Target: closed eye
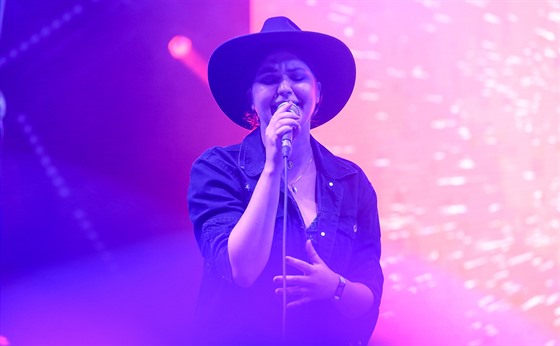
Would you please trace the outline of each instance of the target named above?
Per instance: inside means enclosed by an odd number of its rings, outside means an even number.
[[[278,84],[281,78],[280,75],[273,73],[265,73],[258,76],[257,75],[256,82],[259,83],[267,85]]]
[[[290,75],[290,79],[292,79],[294,81],[302,81],[306,79],[308,74],[300,72],[296,72],[291,74]]]

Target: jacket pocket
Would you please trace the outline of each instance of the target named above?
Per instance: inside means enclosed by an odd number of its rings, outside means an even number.
[[[343,276],[347,269],[352,257],[354,245],[357,233],[357,220],[355,214],[350,213],[346,213],[340,216],[334,241],[332,254],[333,264],[332,269]]]

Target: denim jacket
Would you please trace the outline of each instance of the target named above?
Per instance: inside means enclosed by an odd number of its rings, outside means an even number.
[[[268,263],[256,282],[250,288],[241,288],[233,282],[227,247],[229,234],[240,218],[248,204],[264,166],[265,152],[260,135],[260,129],[256,129],[239,144],[223,148],[217,147],[208,149],[193,164],[188,195],[189,213],[204,262],[203,278],[197,308],[196,322],[201,342],[212,339],[212,344],[239,342],[252,344],[280,342],[282,300],[274,294],[273,276],[281,275],[281,254],[283,215],[284,186],[279,186],[280,191],[272,248]],[[289,194],[287,236],[287,255],[309,261],[304,246],[306,239],[311,239],[318,254],[333,271],[352,281],[361,282],[370,288],[374,296],[374,305],[366,315],[353,319],[342,316],[331,301],[316,301],[288,311],[286,326],[287,343],[308,344],[366,344],[377,320],[382,292],[383,276],[380,264],[380,233],[376,193],[362,170],[352,162],[335,156],[313,138],[311,142],[317,170],[316,191],[318,214],[313,227],[306,229],[301,214],[293,197]],[[296,269],[288,268],[288,273],[301,274]]]

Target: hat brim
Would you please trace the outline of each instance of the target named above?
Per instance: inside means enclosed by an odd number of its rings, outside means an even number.
[[[208,70],[208,78],[211,91],[217,103],[224,113],[238,125],[250,129],[251,125],[245,119],[246,114],[251,111],[250,97],[248,93],[260,63],[272,52],[283,49],[295,55],[308,65],[321,85],[322,100],[318,110],[311,123],[311,128],[322,125],[337,115],[344,107],[352,94],[356,77],[356,65],[351,52],[343,42],[331,36],[316,32],[302,31],[286,31],[282,32],[263,32],[241,36],[225,42],[214,51],[209,61]]]

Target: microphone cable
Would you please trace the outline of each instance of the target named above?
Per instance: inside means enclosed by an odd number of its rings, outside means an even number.
[[[286,272],[286,258],[287,218],[288,214],[287,210],[288,200],[288,155],[284,155],[284,205],[282,240],[282,273],[283,281],[282,279],[283,297],[282,320],[282,333],[283,341],[286,341],[286,319],[287,311]]]
[[[286,340],[286,330],[287,308],[287,295],[286,288],[287,290],[286,277],[286,246],[287,240],[288,196],[288,179],[289,159],[292,149],[293,134],[291,130],[290,132],[282,136],[282,149],[281,147],[284,165],[284,203],[283,210],[284,208],[282,234],[282,282],[283,296],[282,319],[282,336],[284,343]],[[289,111],[300,116],[300,110],[298,106],[291,101],[284,101],[277,108],[277,110],[287,103],[291,103]]]

